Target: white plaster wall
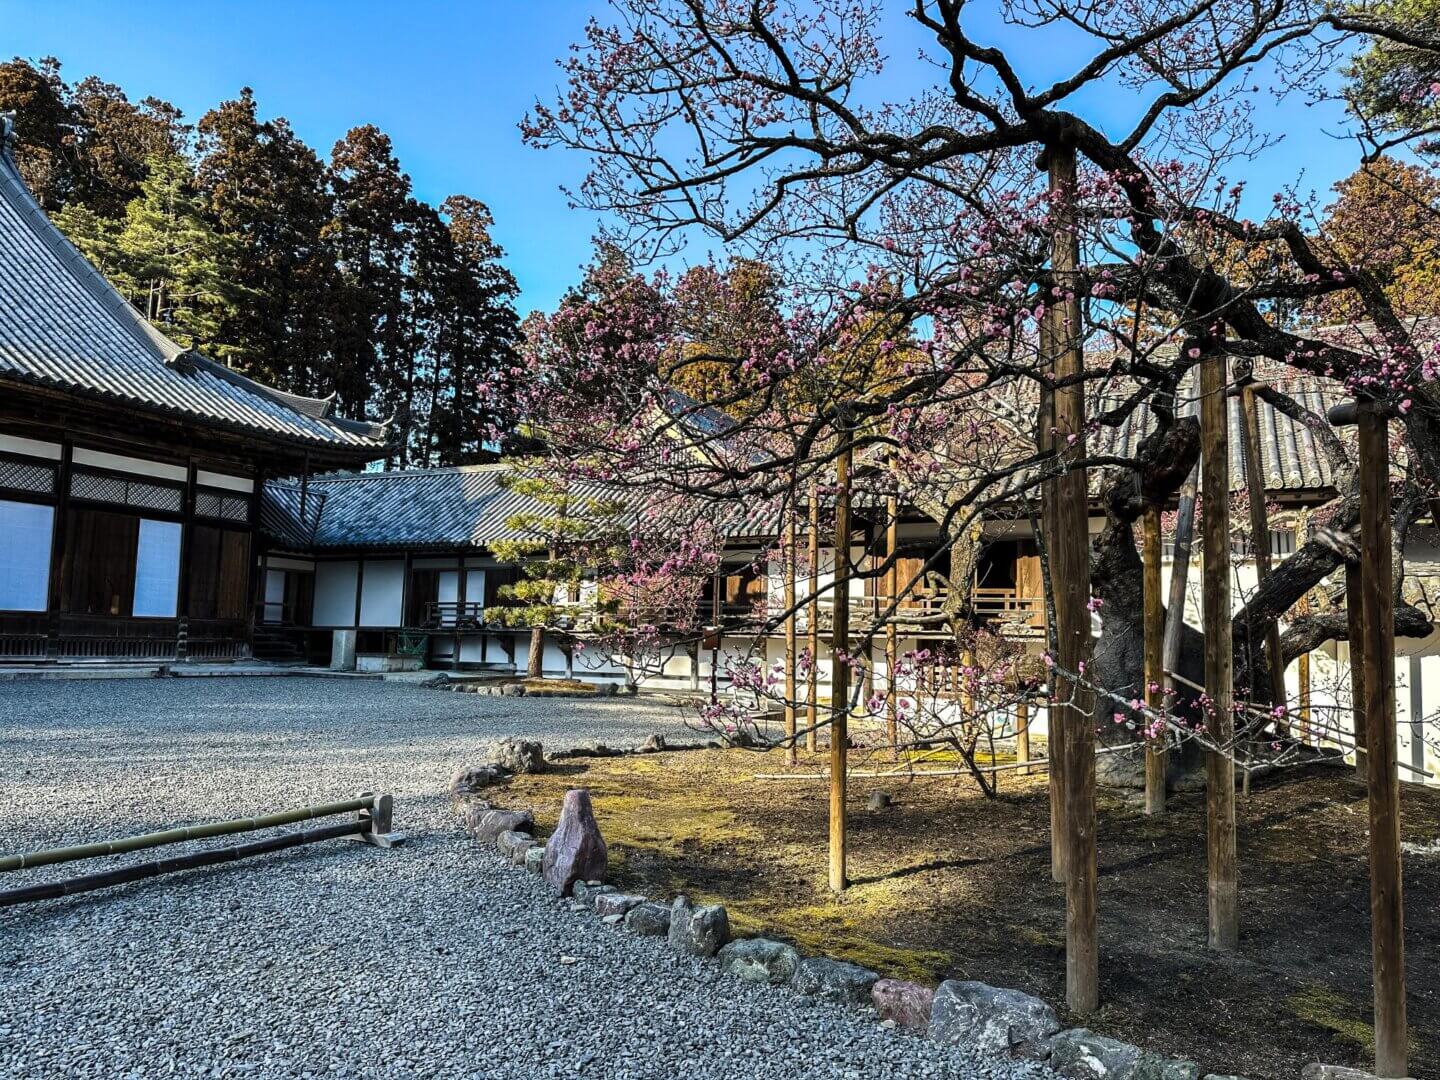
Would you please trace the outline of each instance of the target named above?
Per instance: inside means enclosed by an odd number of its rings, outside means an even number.
[[[403,621],[404,562],[400,560],[367,560],[364,564],[364,572],[361,581],[361,600],[360,625],[368,627],[400,627]]]
[[[355,608],[358,579],[358,563],[354,561],[321,561],[316,566],[315,594],[313,609],[315,626],[353,627],[355,623]]]

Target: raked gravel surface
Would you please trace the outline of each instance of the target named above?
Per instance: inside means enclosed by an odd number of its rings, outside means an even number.
[[[0,683],[0,854],[343,799],[364,788],[394,793],[396,826],[411,839],[390,853],[343,839],[59,900],[0,910],[0,1078],[305,1077],[667,1078],[972,1077],[1016,1080],[1047,1075],[1036,1066],[968,1054],[879,1028],[871,1014],[813,1003],[784,989],[743,985],[710,962],[679,957],[661,940],[635,938],[564,901],[460,832],[442,789],[454,768],[484,761],[492,744],[510,733],[537,737],[555,749],[597,739],[615,746],[637,745],[651,732],[679,733],[684,719],[673,708],[640,700],[517,699],[443,693],[410,685],[304,677]],[[6,875],[5,888],[157,855],[153,852]]]

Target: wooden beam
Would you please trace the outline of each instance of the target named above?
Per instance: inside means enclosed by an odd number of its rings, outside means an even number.
[[[784,682],[784,722],[786,738],[786,764],[793,766],[799,763],[796,743],[797,720],[796,689],[797,634],[796,601],[796,578],[798,563],[796,547],[797,537],[794,507],[787,512],[781,566],[783,577],[783,593],[782,602],[786,610],[784,630],[785,639]]]
[[[1144,699],[1150,708],[1160,711],[1164,706],[1164,670],[1163,661],[1164,613],[1161,601],[1161,508],[1153,505],[1146,508],[1143,526],[1144,679],[1145,683]],[[1147,740],[1145,759],[1145,813],[1150,816],[1165,813],[1168,758],[1164,732],[1159,737]]]
[[[850,535],[851,531],[850,490],[851,449],[848,432],[841,430],[842,447],[836,460],[835,559],[832,635],[832,721],[830,731],[829,887],[838,894],[847,888],[846,775],[848,751],[849,621]]]
[[[1392,553],[1389,449],[1386,420],[1370,404],[1362,404],[1358,415],[1361,532],[1360,589],[1363,607],[1364,685],[1372,690],[1364,697],[1365,739],[1369,758],[1367,771],[1376,1061],[1376,1075],[1383,1077],[1408,1076],[1404,956],[1404,930],[1394,686],[1394,583],[1392,579]]]
[[[1265,504],[1265,487],[1260,468],[1260,448],[1258,414],[1253,385],[1247,385],[1242,389],[1241,398],[1245,445],[1246,479],[1249,508],[1251,543],[1256,566],[1257,584],[1263,584],[1271,569],[1270,533]],[[1266,632],[1265,648],[1271,682],[1272,705],[1284,707],[1286,703],[1285,668],[1281,647],[1278,620],[1271,620]],[[1246,636],[1252,674],[1259,646],[1251,634]],[[1283,731],[1286,726],[1282,723],[1278,726]]]
[[[1098,1007],[1098,952],[1096,890],[1095,773],[1095,728],[1091,695],[1078,684],[1068,688],[1064,725],[1063,795],[1066,859],[1066,997],[1071,1012],[1084,1015]],[[1068,470],[1052,486],[1054,531],[1050,543],[1056,609],[1057,665],[1066,672],[1081,671],[1090,653],[1088,494],[1085,469]],[[1047,149],[1052,221],[1052,271],[1061,296],[1050,298],[1056,314],[1052,326],[1056,345],[1054,374],[1058,381],[1083,374],[1078,227],[1075,208],[1076,162],[1073,145],[1061,144]],[[1068,458],[1083,458],[1085,451],[1084,384],[1077,382],[1054,390],[1055,444]]]
[[[1218,749],[1207,752],[1208,943],[1213,950],[1228,951],[1238,947],[1238,883],[1236,845],[1234,763],[1230,750],[1234,733],[1232,697],[1231,575],[1229,521],[1229,472],[1226,403],[1226,358],[1217,355],[1202,361],[1200,373],[1203,517],[1205,684],[1211,707],[1208,723],[1210,737]]]

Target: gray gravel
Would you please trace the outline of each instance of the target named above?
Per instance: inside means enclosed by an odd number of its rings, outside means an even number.
[[[392,853],[340,840],[72,898],[0,911],[0,1077],[552,1077],[990,1077],[1014,1080],[1043,1075],[1036,1067],[944,1048],[877,1027],[873,1017],[727,977],[714,962],[675,956],[663,940],[637,939],[550,895],[539,882],[462,835],[440,791],[454,768],[479,761],[506,734],[525,734],[556,747],[596,740],[634,746],[656,729],[675,735],[683,725],[675,710],[647,703],[488,698],[380,683],[296,678],[0,683],[0,851],[11,852],[326,801],[369,787],[396,794],[395,823],[412,839]],[[7,887],[100,867],[91,862],[8,875]]]

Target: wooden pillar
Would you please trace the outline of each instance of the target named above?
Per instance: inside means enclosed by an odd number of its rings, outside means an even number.
[[[1022,697],[1016,704],[1016,750],[1017,764],[1021,766],[1018,770],[1022,775],[1030,775],[1033,771],[1029,764],[1031,757],[1029,718],[1029,699]]]
[[[811,755],[818,751],[818,673],[820,642],[819,565],[819,506],[818,485],[812,485],[809,499],[808,526],[809,595],[807,617],[808,647],[811,659],[807,680],[807,725],[806,748]]]
[[[1311,660],[1309,652],[1299,655],[1297,662],[1298,705],[1301,739],[1308,744],[1311,737],[1311,700],[1310,671]]]
[[[1050,808],[1051,871],[1054,882],[1063,883],[1065,879],[1067,837],[1064,822],[1064,748],[1065,720],[1061,706],[1063,680],[1052,667],[1047,684],[1047,774]],[[1052,571],[1048,575],[1052,602],[1058,601],[1059,595],[1053,572],[1052,541],[1057,535],[1055,515],[1057,481],[1051,479],[1042,486],[1040,521],[1046,560],[1050,562]],[[1037,450],[1044,451],[1054,448],[1055,394],[1042,387],[1038,411]],[[1055,315],[1053,308],[1047,307],[1039,326],[1042,364],[1053,376],[1056,352]],[[1054,618],[1047,620],[1047,648],[1058,655],[1058,645],[1051,634]]]
[[[832,721],[830,731],[829,879],[830,889],[836,893],[842,893],[847,885],[846,791],[847,786],[849,661],[848,657],[850,545],[850,481],[851,451],[847,432],[841,430],[842,447],[836,460],[835,561],[832,636]]]
[[[1265,487],[1260,468],[1260,449],[1258,415],[1253,386],[1248,385],[1243,388],[1241,395],[1245,442],[1246,478],[1249,507],[1251,542],[1256,565],[1257,582],[1263,584],[1271,570],[1270,531],[1265,509]],[[1282,655],[1278,620],[1272,620],[1267,628],[1265,649],[1267,654],[1271,683],[1272,705],[1286,706],[1285,667]],[[1254,658],[1259,652],[1258,644],[1250,634],[1247,643],[1253,672]],[[1283,722],[1279,726],[1282,731],[1287,727]]]
[[[1368,715],[1365,703],[1366,670],[1365,659],[1367,640],[1365,633],[1366,612],[1364,608],[1361,570],[1358,563],[1347,563],[1345,572],[1354,736],[1355,750],[1355,766],[1357,778],[1363,781],[1368,777]]]
[[[1077,684],[1067,688],[1066,701],[1056,703],[1064,714],[1063,801],[1065,836],[1066,936],[1066,1001],[1072,1013],[1085,1014],[1098,1007],[1098,945],[1097,941],[1094,723],[1091,694]],[[1056,608],[1057,664],[1063,672],[1077,672],[1090,655],[1088,493],[1085,469],[1071,469],[1053,483],[1051,566]],[[1075,214],[1076,159],[1073,146],[1062,144],[1047,149],[1053,227],[1052,266],[1055,283],[1064,294],[1050,299],[1055,314],[1052,328],[1056,348],[1053,372],[1058,381],[1083,373],[1078,227]],[[1075,382],[1054,391],[1055,445],[1069,458],[1085,456],[1084,384]]]
[[[1230,535],[1228,519],[1229,485],[1226,402],[1226,358],[1217,355],[1202,361],[1200,373],[1203,517],[1205,684],[1211,703],[1208,732],[1217,749],[1207,753],[1208,940],[1210,948],[1227,952],[1238,947],[1238,901],[1233,744]]]
[[[893,493],[886,499],[886,539],[885,556],[890,566],[885,577],[889,605],[892,610],[886,626],[886,721],[887,739],[893,755],[898,757],[898,711],[896,667],[898,663],[899,571],[896,559],[898,546],[898,497]]]
[[[1151,709],[1160,710],[1165,706],[1163,692],[1165,679],[1163,660],[1164,614],[1161,599],[1161,508],[1153,505],[1146,508],[1144,516],[1143,549],[1144,656],[1145,702]],[[1168,766],[1167,732],[1161,731],[1156,738],[1147,739],[1145,762],[1145,814],[1150,815],[1164,814],[1166,805],[1166,782]]]
[[[1367,775],[1376,1059],[1376,1075],[1383,1077],[1407,1077],[1406,1019],[1400,825],[1394,690],[1394,600],[1387,422],[1374,406],[1362,402],[1358,411],[1361,533],[1360,592],[1363,599],[1364,686],[1373,690],[1364,696],[1365,740],[1369,755]]]
[[[797,535],[793,506],[786,518],[781,567],[783,578],[783,603],[786,612],[784,627],[785,644],[784,675],[784,722],[786,738],[786,763],[792,766],[798,763],[796,740],[797,723],[796,688],[797,637],[796,596],[796,578],[798,563],[796,547]]]

